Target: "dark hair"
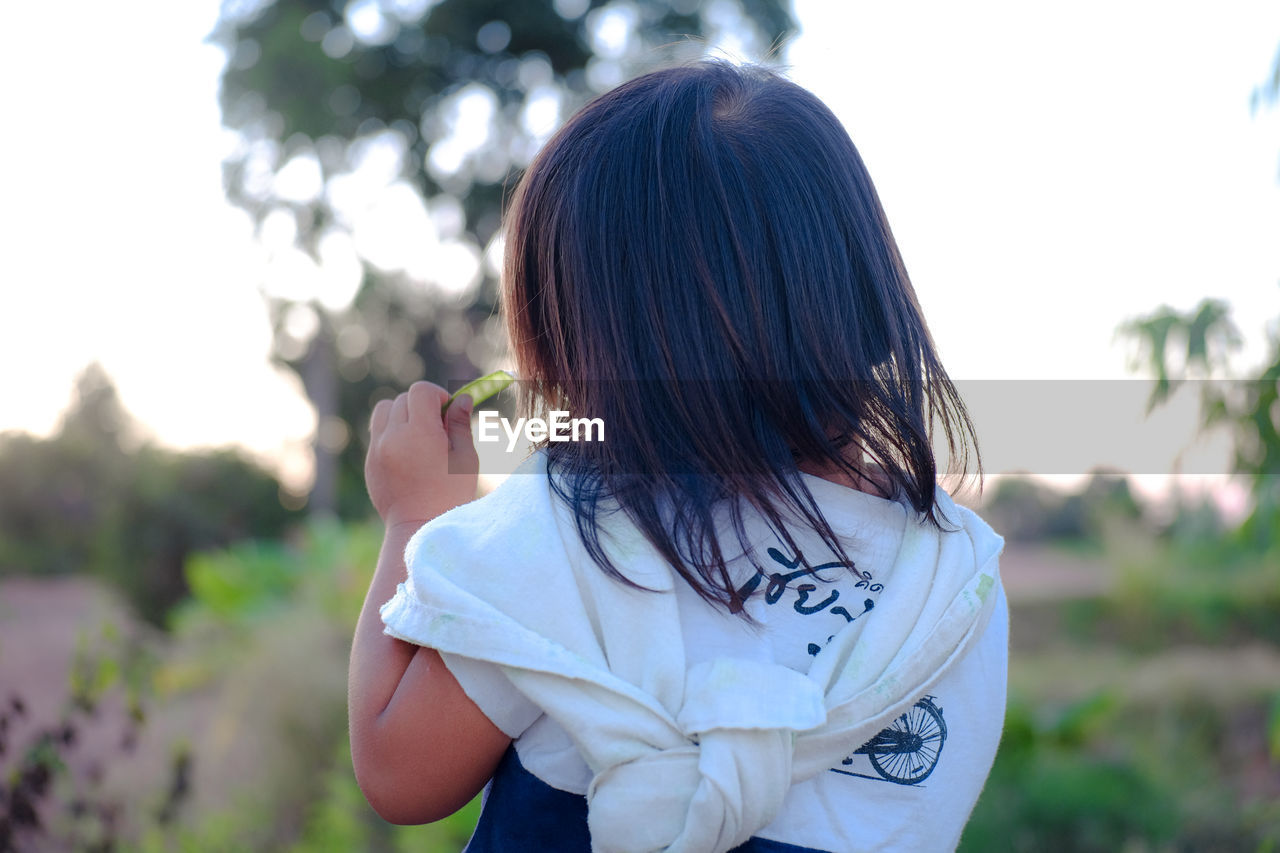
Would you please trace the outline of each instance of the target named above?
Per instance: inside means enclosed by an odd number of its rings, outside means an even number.
[[[799,472],[802,463],[865,480],[861,454],[880,466],[890,488],[935,523],[936,466],[930,433],[940,423],[951,458],[967,471],[973,429],[962,401],[942,368],[870,178],[845,129],[817,97],[765,68],[706,61],[642,75],[589,102],[552,138],[523,175],[508,212],[503,301],[515,362],[528,391],[525,408],[545,407],[605,421],[606,442],[547,443],[549,475],[557,494],[573,509],[585,547],[607,574],[634,585],[606,556],[598,525],[610,507],[623,509],[663,557],[707,600],[741,612],[716,522],[722,507],[747,554],[742,507],[753,506],[790,548],[786,519],[802,518],[852,568]]]

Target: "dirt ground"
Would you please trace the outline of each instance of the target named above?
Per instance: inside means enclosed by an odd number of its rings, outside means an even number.
[[[1001,575],[1011,606],[1096,596],[1106,592],[1115,579],[1108,567],[1100,562],[1037,546],[1008,543],[1001,557]]]
[[[162,654],[165,638],[138,626],[118,599],[92,579],[74,577],[55,579],[10,578],[0,581],[0,707],[8,705],[11,695],[20,695],[27,708],[26,718],[10,725],[7,754],[0,756],[0,778],[5,778],[40,723],[48,725],[62,716],[69,700],[68,673],[78,643],[100,644],[104,625],[114,625],[122,632],[134,632]],[[128,715],[118,692],[102,704],[94,718],[79,717],[77,743],[67,751],[69,763],[81,779],[102,775],[104,789],[113,788],[125,797],[147,792],[155,808],[171,779],[174,740],[225,713],[213,696],[189,695],[177,706],[154,709],[134,750],[124,746]],[[1103,565],[1070,554],[1022,545],[1009,545],[1000,566],[1012,608],[1034,614],[1053,601],[1089,597],[1104,592],[1113,579]],[[1124,681],[1134,672],[1172,671],[1182,681],[1212,677],[1216,684],[1204,687],[1220,691],[1219,681],[1246,680],[1245,689],[1259,679],[1280,684],[1280,652],[1268,647],[1241,657],[1237,649],[1170,650],[1168,654],[1138,661],[1111,661],[1113,673],[1106,661],[1074,661],[1073,670],[1096,673],[1099,679]],[[1014,666],[1054,666],[1036,650],[1020,662],[1018,632],[1013,633]]]
[[[133,638],[158,650],[163,640],[156,631],[139,625],[115,596],[92,579],[74,577],[53,579],[13,578],[0,581],[0,708],[9,716],[5,754],[0,756],[0,778],[9,781],[10,773],[42,732],[69,722],[74,730],[74,742],[58,749],[70,772],[66,778],[75,780],[72,794],[64,786],[57,795],[62,803],[74,798],[84,799],[90,808],[132,802],[138,791],[147,791],[149,809],[158,809],[172,777],[172,741],[164,742],[159,734],[166,728],[148,721],[140,727],[132,723],[123,690],[106,692],[92,713],[72,709],[69,673],[79,644],[87,654],[119,648],[111,637]],[[20,716],[13,711],[13,699],[18,698],[26,710]],[[64,847],[42,840],[40,849],[59,850]]]
[[[0,580],[0,702],[16,691],[24,698],[34,719],[53,719],[67,699],[67,674],[81,634],[91,645],[101,641],[103,626],[114,625],[124,631],[143,632],[145,639],[160,643],[161,638],[143,630],[129,617],[127,609],[111,592],[90,578],[79,577],[44,579],[18,577]],[[1103,568],[1086,560],[1026,546],[1009,546],[1002,558],[1002,574],[1011,605],[1090,596],[1104,591],[1110,580]]]
[[[91,651],[103,645],[103,628],[111,625],[124,636],[135,636],[162,653],[164,636],[139,626],[112,592],[87,577],[53,579],[15,578],[0,580],[0,703],[8,704],[11,696],[20,696],[27,709],[26,717],[10,724],[8,754],[0,757],[0,773],[7,773],[36,732],[37,724],[49,725],[65,716],[70,696],[68,675],[79,641]],[[76,714],[77,743],[66,752],[71,765],[82,778],[100,775],[120,786],[157,792],[166,787],[172,774],[172,739],[217,715],[216,697],[185,696],[181,707],[155,708],[134,751],[124,749],[128,725],[123,697],[117,692],[108,695],[93,718]],[[1093,594],[1103,589],[1108,579],[1098,566],[1057,554],[1020,547],[1010,547],[1002,560],[1002,571],[1012,605]]]
[[[22,744],[34,721],[52,721],[60,717],[69,697],[69,673],[78,642],[85,642],[87,652],[101,646],[104,627],[115,626],[113,630],[140,631],[127,610],[109,591],[91,579],[78,577],[46,579],[20,577],[0,580],[0,702],[7,706],[12,695],[20,697],[27,709],[25,718],[12,723],[10,744]],[[105,718],[111,709],[103,708],[98,715]]]

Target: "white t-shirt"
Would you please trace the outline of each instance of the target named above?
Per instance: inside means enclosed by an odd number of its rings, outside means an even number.
[[[922,851],[953,850],[991,768],[1003,725],[1007,681],[1008,615],[1003,590],[997,589],[996,608],[980,640],[918,702],[883,732],[825,772],[791,786],[776,819],[754,834],[759,837],[824,851],[884,850]],[[909,512],[905,506],[804,474],[807,485],[861,576],[849,572],[814,532],[792,527],[790,532],[816,576],[758,519],[747,519],[747,530],[763,573],[742,557],[729,564],[739,589],[751,588],[746,608],[757,627],[706,602],[678,578],[675,586],[687,665],[726,656],[778,663],[805,673],[832,634],[850,620],[895,618],[895,614],[875,606],[891,577],[885,577],[897,556]],[[552,787],[582,795],[593,777],[565,730],[515,688],[496,665],[447,652],[442,658],[467,694],[515,743],[522,766]],[[561,531],[566,543],[577,542],[576,529]]]

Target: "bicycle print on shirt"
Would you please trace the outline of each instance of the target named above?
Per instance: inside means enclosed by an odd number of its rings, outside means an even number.
[[[834,772],[853,777],[886,781],[901,785],[920,785],[937,766],[947,735],[947,728],[941,708],[933,695],[924,697],[887,727],[844,759],[841,767],[829,768]],[[781,601],[791,582],[806,577],[815,576],[822,570],[846,568],[859,578],[854,587],[876,596],[884,589],[884,584],[875,582],[869,572],[859,570],[852,562],[834,561],[806,567],[801,553],[789,560],[778,548],[771,547],[767,549],[768,557],[788,571],[769,573],[764,598],[766,606],[775,606]],[[846,625],[870,613],[875,608],[875,598],[866,597],[856,615],[843,605],[836,605],[841,591],[833,589],[820,601],[809,603],[818,585],[806,582],[793,587],[796,595],[791,608],[800,615],[811,616],[825,612],[843,617]],[[756,574],[737,591],[739,601],[744,601],[755,592],[767,575],[758,566]],[[865,756],[876,776],[850,770],[857,760],[855,756]],[[834,636],[834,632],[821,644],[812,641],[807,644],[807,653],[815,657]]]

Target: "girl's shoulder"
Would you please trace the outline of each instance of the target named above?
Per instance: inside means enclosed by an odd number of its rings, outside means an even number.
[[[536,452],[489,493],[440,515],[420,528],[411,539],[406,550],[406,562],[411,566],[424,548],[455,554],[477,555],[496,548],[514,557],[521,552],[545,554],[547,546],[554,543],[554,509],[546,477],[545,458]]]
[[[583,544],[574,512],[556,494],[549,480],[545,454],[537,451],[490,493],[445,513],[418,529],[407,545],[405,556],[410,578],[420,580],[422,588],[429,589],[427,577],[443,578],[488,599],[541,600],[554,593],[556,598],[569,596],[611,605],[624,588],[597,567]],[[633,581],[654,590],[671,590],[673,584],[669,566],[659,558],[636,528],[621,518],[611,524],[601,542]]]

